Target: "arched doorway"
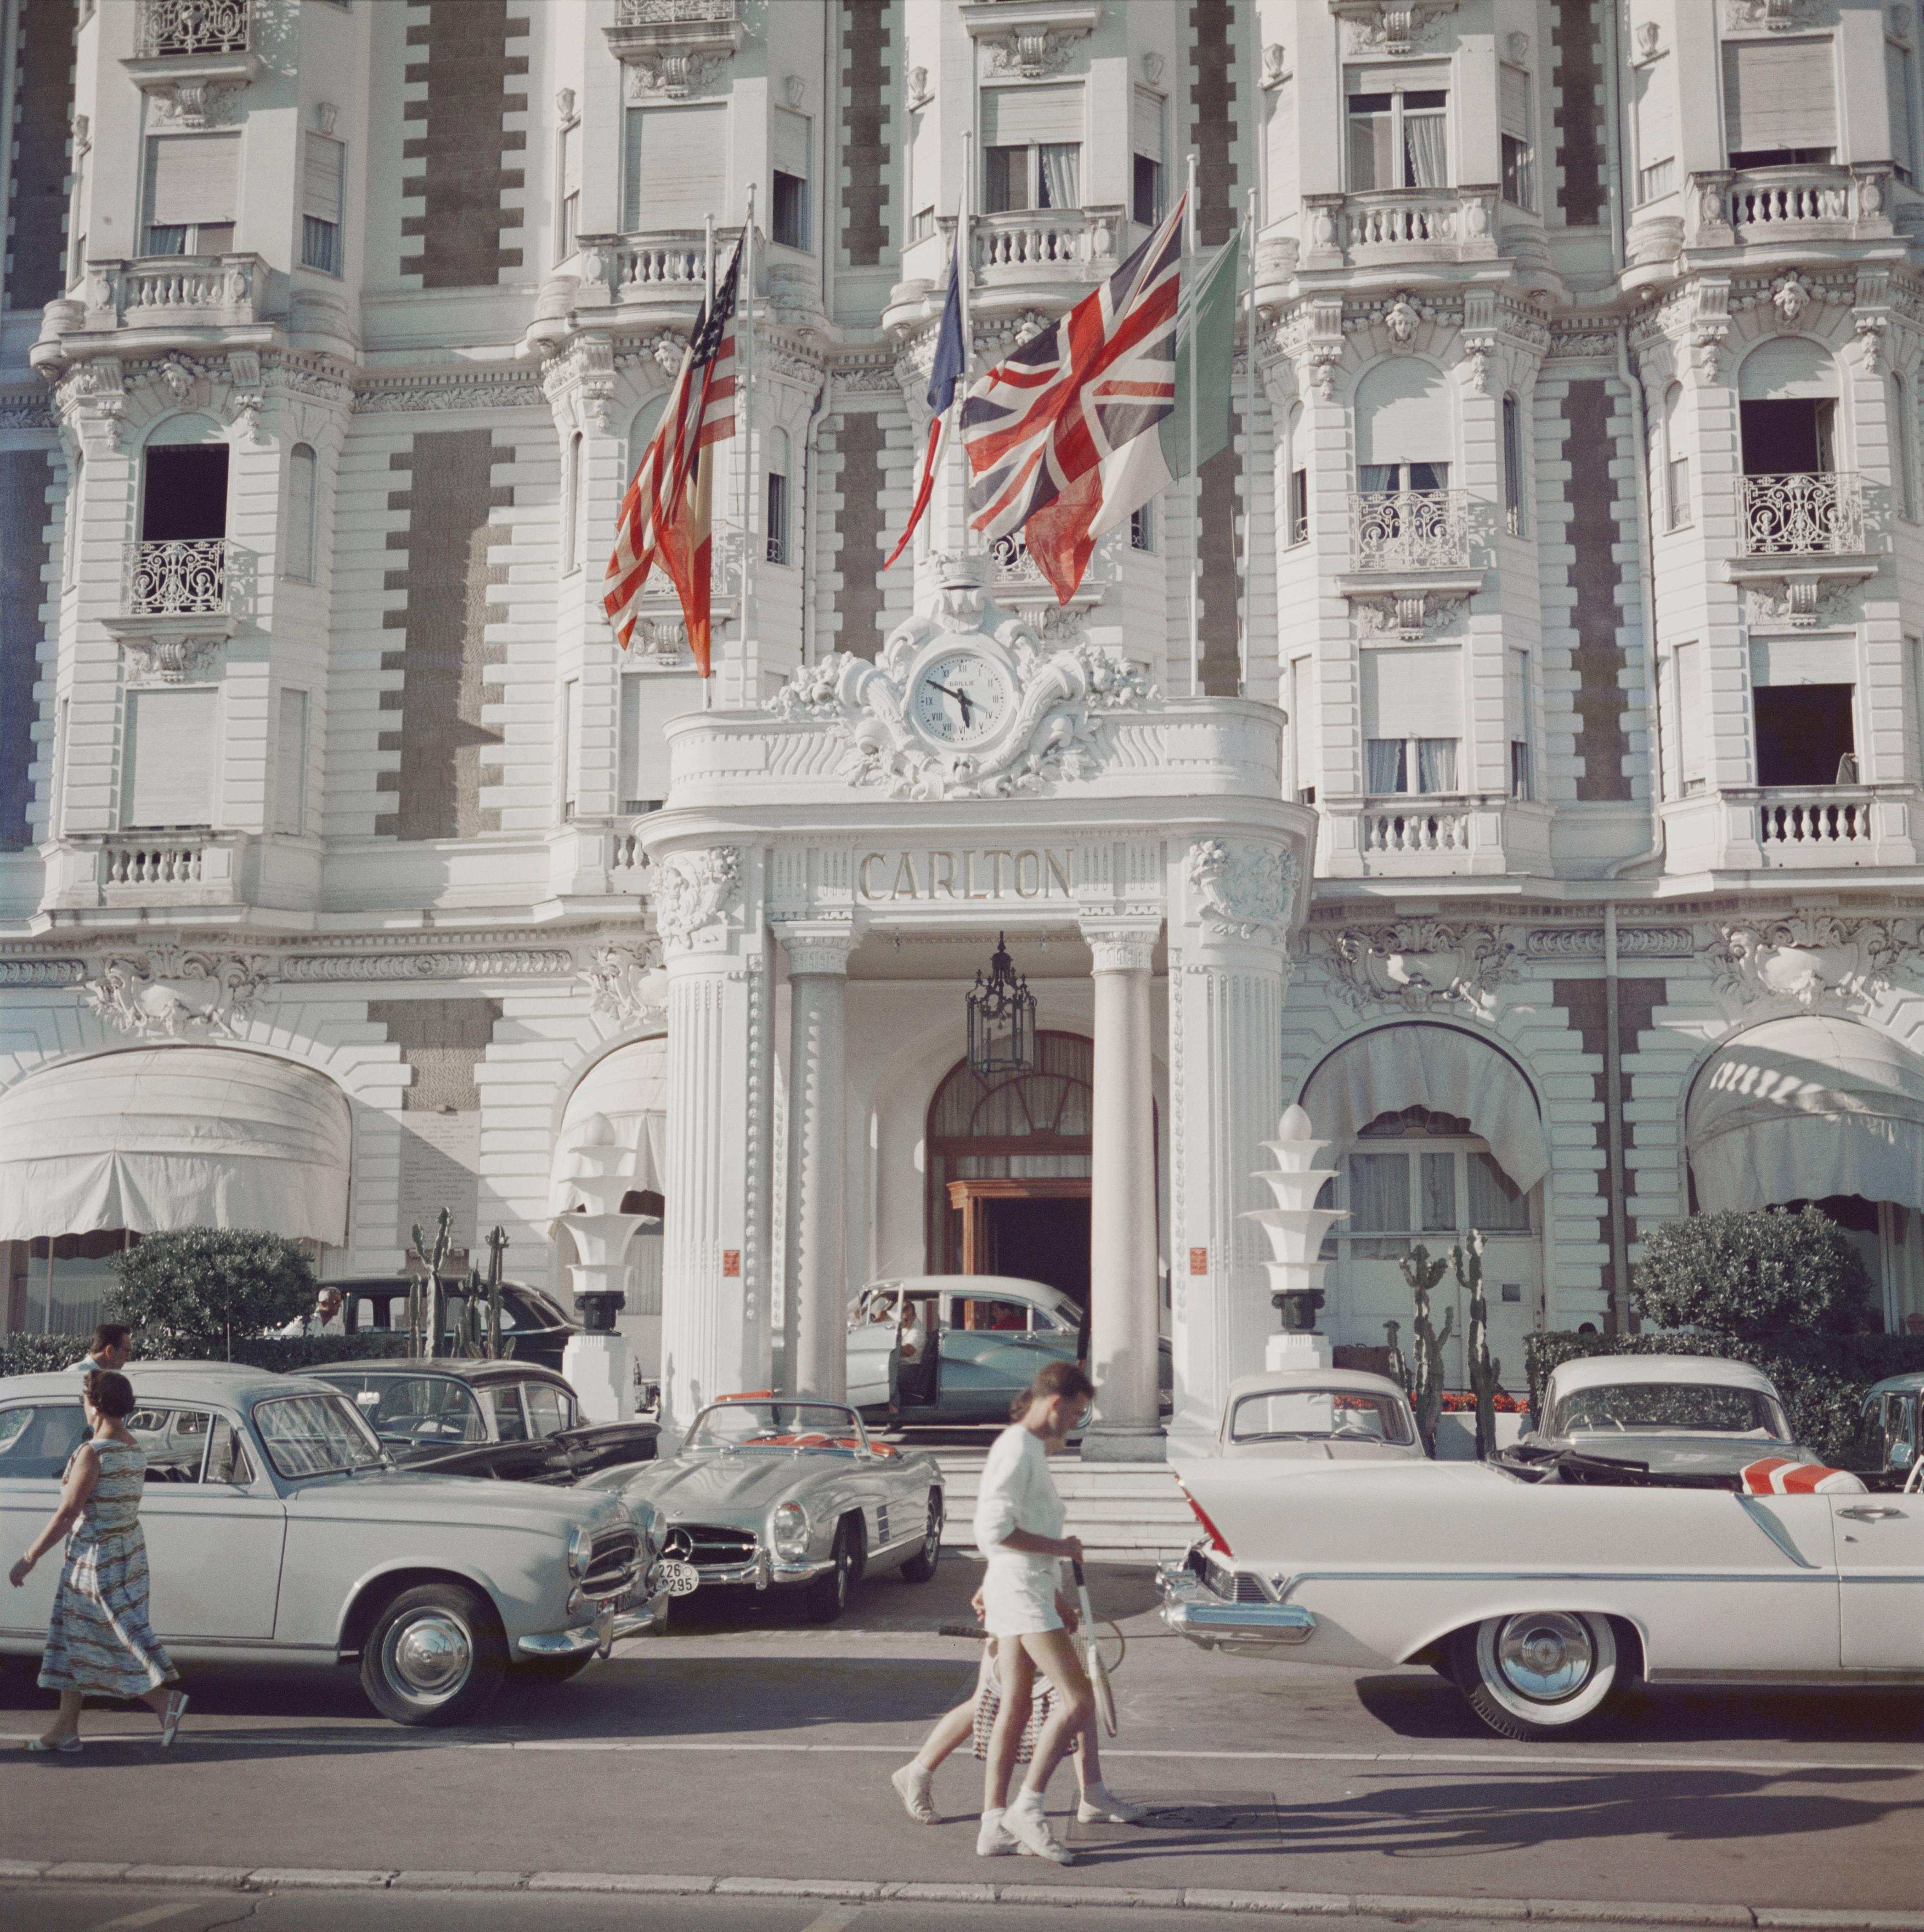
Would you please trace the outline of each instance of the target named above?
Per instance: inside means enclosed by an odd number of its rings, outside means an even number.
[[[962,1060],[945,1076],[929,1106],[926,1130],[927,1251],[930,1272],[1016,1274],[1048,1283],[1086,1304],[1089,1288],[1089,1223],[1093,1043],[1085,1036],[1043,1031],[1037,1035],[1035,1070],[984,1082]]]

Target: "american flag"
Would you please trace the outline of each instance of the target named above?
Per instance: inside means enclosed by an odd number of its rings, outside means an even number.
[[[1155,427],[1175,406],[1175,346],[1186,197],[1151,236],[1095,292],[989,372],[970,392],[962,410],[961,430],[971,476],[968,497],[971,527],[992,539],[1022,530],[1030,553],[1065,603],[1081,581],[1096,536],[1117,519],[1106,512],[1105,484],[1125,446]]]
[[[725,274],[698,320],[658,427],[623,499],[618,516],[616,543],[605,576],[605,608],[619,643],[626,650],[641,613],[641,596],[650,571],[658,561],[676,586],[686,622],[689,640],[701,676],[710,675],[711,508],[716,445],[734,434],[737,289],[742,250],[739,242]]]

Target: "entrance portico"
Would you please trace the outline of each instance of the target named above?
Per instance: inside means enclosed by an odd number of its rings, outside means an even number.
[[[1100,1393],[1085,1456],[1160,1455],[1157,1380],[1166,1265],[1178,1431],[1210,1428],[1229,1376],[1259,1364],[1271,1316],[1257,1245],[1237,1215],[1257,1204],[1249,1177],[1281,1107],[1280,1013],[1313,834],[1313,812],[1280,799],[1281,713],[1254,700],[1162,699],[1120,656],[1084,645],[1051,652],[1026,625],[989,603],[971,564],[949,570],[939,612],[903,624],[875,664],[841,655],[800,672],[764,711],[698,713],[671,725],[672,787],[647,833],[671,986],[662,1370],[665,1408],[677,1424],[713,1395],[770,1382],[827,1394],[843,1387],[847,1300],[872,1268],[919,1273],[929,1250],[928,1105],[961,1054],[964,992],[1001,933],[1039,994],[1039,1025],[1091,1038],[1094,1075],[1088,1130],[1092,1366]],[[930,688],[958,699],[956,742],[945,740]]]

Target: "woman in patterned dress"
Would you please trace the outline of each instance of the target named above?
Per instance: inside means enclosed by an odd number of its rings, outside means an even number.
[[[80,1718],[85,1696],[141,1699],[160,1717],[163,1748],[172,1743],[188,1700],[172,1685],[177,1673],[149,1623],[149,1566],[138,1515],[145,1478],[145,1455],[123,1421],[135,1406],[132,1385],[119,1373],[96,1369],[85,1378],[82,1401],[93,1436],[74,1451],[65,1472],[60,1504],[44,1528],[9,1574],[12,1586],[19,1588],[39,1559],[65,1534],[67,1547],[38,1683],[60,1693],[59,1714],[52,1730],[25,1747],[29,1750],[73,1752],[80,1749]]]

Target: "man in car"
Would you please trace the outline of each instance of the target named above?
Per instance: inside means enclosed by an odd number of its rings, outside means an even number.
[[[117,1373],[123,1372],[131,1355],[131,1328],[125,1324],[104,1322],[95,1329],[89,1352],[72,1366],[74,1372],[83,1376],[98,1370]]]
[[[340,1288],[325,1286],[319,1291],[314,1310],[310,1316],[288,1323],[276,1332],[278,1339],[295,1339],[308,1334],[341,1334],[344,1333],[344,1299]]]

